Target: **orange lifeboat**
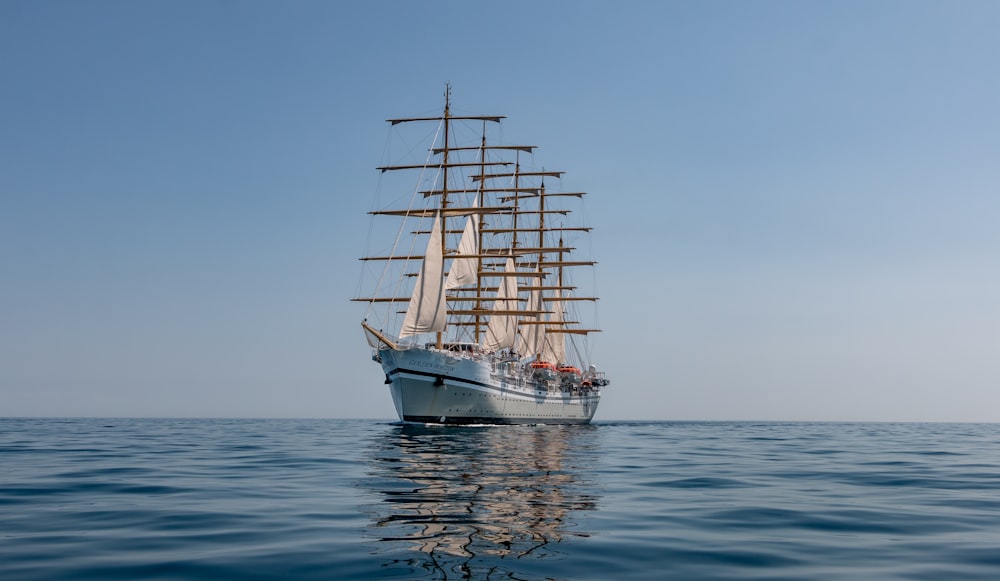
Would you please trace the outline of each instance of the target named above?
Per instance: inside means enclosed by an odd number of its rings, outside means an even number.
[[[538,378],[548,381],[557,379],[558,375],[555,364],[548,362],[536,360],[528,365],[533,375]]]

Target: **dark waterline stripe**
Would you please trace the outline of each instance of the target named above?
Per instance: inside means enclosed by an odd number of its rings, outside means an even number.
[[[588,424],[592,420],[584,418],[544,418],[526,417],[514,418],[492,417],[440,416],[417,416],[409,415],[404,417],[404,422],[409,422],[425,424],[467,425],[474,424],[511,425],[538,424],[566,425],[571,424]]]

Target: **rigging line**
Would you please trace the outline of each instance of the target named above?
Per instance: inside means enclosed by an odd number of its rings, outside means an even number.
[[[576,356],[579,367],[582,373],[584,370],[584,368],[589,362],[582,357],[578,348],[577,342],[575,336],[571,335],[570,334],[569,341],[574,352]]]
[[[441,128],[444,127],[444,119],[438,125],[432,141],[432,146],[428,151],[419,175],[415,183],[407,209],[407,214],[402,221],[391,254],[395,255],[399,240],[403,233],[408,230],[406,225],[410,219],[409,213],[413,208],[427,169],[433,155],[433,144],[436,144],[441,132]],[[418,249],[417,236],[409,237],[410,243],[406,260],[402,263],[400,272],[405,273],[409,268],[409,264],[412,260],[411,258]],[[390,296],[397,296],[405,277],[399,276],[396,280],[396,285]],[[437,166],[433,180],[436,183],[442,173],[448,169]],[[400,315],[397,310],[394,323],[399,319]],[[434,219],[439,219],[436,215]],[[391,267],[387,265],[387,270]],[[425,200],[426,204],[430,202]]]
[[[593,234],[589,232],[579,234],[573,239],[577,241],[581,238],[586,240],[587,259],[591,261],[595,261],[593,246]],[[597,297],[601,296],[598,288],[597,268],[590,268],[590,290],[591,296]],[[599,301],[593,301],[592,304],[587,306],[588,312],[592,314],[595,327],[599,329],[602,328],[600,320],[599,305]],[[592,356],[593,344],[598,340],[589,334],[583,337],[583,344],[588,360],[593,361]],[[588,224],[587,215],[588,202],[586,197],[581,197],[579,203],[579,208],[582,224]]]
[[[393,130],[391,125],[386,128],[386,138],[380,165],[387,165],[392,158]],[[371,211],[378,210],[382,202],[381,201],[385,177],[384,172],[379,172],[377,180],[376,194],[371,207]],[[362,256],[367,256],[371,248],[371,242],[373,238],[376,215],[370,213],[369,222],[369,230],[364,250]],[[375,278],[376,282],[373,295],[377,295],[382,286],[385,275],[385,268],[384,266],[381,275]],[[366,319],[374,313],[374,301],[369,301],[366,311]],[[363,271],[368,268],[368,264],[363,264]],[[362,296],[360,287],[356,296]]]
[[[506,238],[504,247],[513,249],[513,241],[515,232],[511,232],[507,233],[503,233],[503,238]],[[519,170],[515,170],[513,175],[508,178],[508,183],[510,188],[513,188],[519,184],[519,178],[517,174],[520,174]],[[511,201],[512,206],[517,207],[519,201],[515,199]],[[520,160],[520,152],[516,155]],[[499,194],[496,195],[499,199]]]
[[[407,131],[401,128],[396,128],[398,139],[404,146],[405,153],[397,157],[399,164],[407,160],[416,160],[420,158],[415,155],[415,152],[421,150],[428,141],[427,137],[433,132],[434,138],[431,142],[431,148],[432,150],[440,132],[440,126],[443,122],[442,120],[433,131],[429,129],[419,134],[419,136],[411,146],[406,137],[411,133],[417,134],[413,131]],[[388,162],[381,165],[391,165]],[[390,124],[390,128],[394,127]]]
[[[412,208],[419,191],[427,165],[433,155],[432,151],[428,151],[425,161],[424,166],[414,187],[407,210],[409,212]],[[390,252],[390,256],[395,256],[401,238],[406,230],[408,217],[402,220],[398,231]],[[385,261],[387,262],[383,269],[382,274],[376,284],[376,289],[382,288],[383,281],[392,267],[391,261]],[[395,296],[405,277],[400,276],[397,280],[396,285],[390,296]],[[436,143],[443,125],[443,121],[438,124],[432,143]],[[413,244],[415,244],[416,237],[412,237],[410,251],[409,257],[413,255]],[[409,260],[406,260],[402,268],[406,269]]]
[[[368,256],[371,250],[371,244],[374,237],[374,221],[376,217],[374,214],[369,214],[368,229],[361,256]],[[378,176],[372,203],[370,210],[376,210],[381,202],[381,197],[383,186],[383,174],[381,171]],[[384,143],[381,159],[384,162],[391,158],[392,132],[391,126],[386,128],[386,137]],[[362,262],[360,275],[358,277],[358,284],[355,292],[355,296],[362,296],[365,281],[369,266]],[[373,314],[374,303],[371,300],[367,305],[364,318],[366,319]]]
[[[400,275],[409,270],[409,265],[416,252],[419,252],[418,239],[415,235],[409,238],[410,242],[409,248],[406,257],[399,268]],[[401,288],[406,277],[399,275],[396,279],[396,284],[389,296],[397,296]],[[407,230],[406,224],[410,219],[409,215],[402,220],[400,232]],[[408,213],[412,208],[417,192],[415,191],[410,204],[407,209]],[[435,182],[439,177],[442,170],[439,168],[434,177]],[[415,189],[419,190],[421,180],[418,181]],[[397,248],[395,243],[392,251],[394,254]],[[400,314],[397,310],[396,319],[398,321]],[[386,271],[391,267],[387,264]],[[440,218],[435,214],[435,220]],[[423,177],[423,169],[420,176]],[[414,284],[417,284],[415,279]],[[422,218],[415,218],[419,220]],[[421,265],[422,267],[422,258]],[[398,244],[398,236],[397,241]]]
[[[592,296],[600,296],[598,285],[597,268],[592,268],[590,273],[592,278],[591,282]],[[600,321],[600,316],[599,307],[596,300],[592,306],[595,324],[598,329],[603,328]],[[593,233],[586,236],[589,260],[595,260],[593,249]],[[590,346],[589,341],[587,346]]]

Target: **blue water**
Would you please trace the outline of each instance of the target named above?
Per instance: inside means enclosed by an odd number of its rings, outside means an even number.
[[[0,579],[825,579],[1000,579],[1000,425],[946,424],[723,423],[605,423],[572,427],[418,427],[374,421],[304,420],[0,419]]]

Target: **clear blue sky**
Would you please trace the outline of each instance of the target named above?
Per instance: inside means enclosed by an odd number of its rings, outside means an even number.
[[[587,190],[604,328],[594,351],[612,378],[597,419],[686,419],[1000,421],[1000,3],[975,1],[425,2],[0,1],[0,416],[236,416],[393,418],[392,402],[358,328],[363,307],[354,303],[370,209],[390,117],[437,112],[445,82],[451,82],[456,111],[507,115],[504,138],[539,145],[547,166],[567,171],[564,190]]]

